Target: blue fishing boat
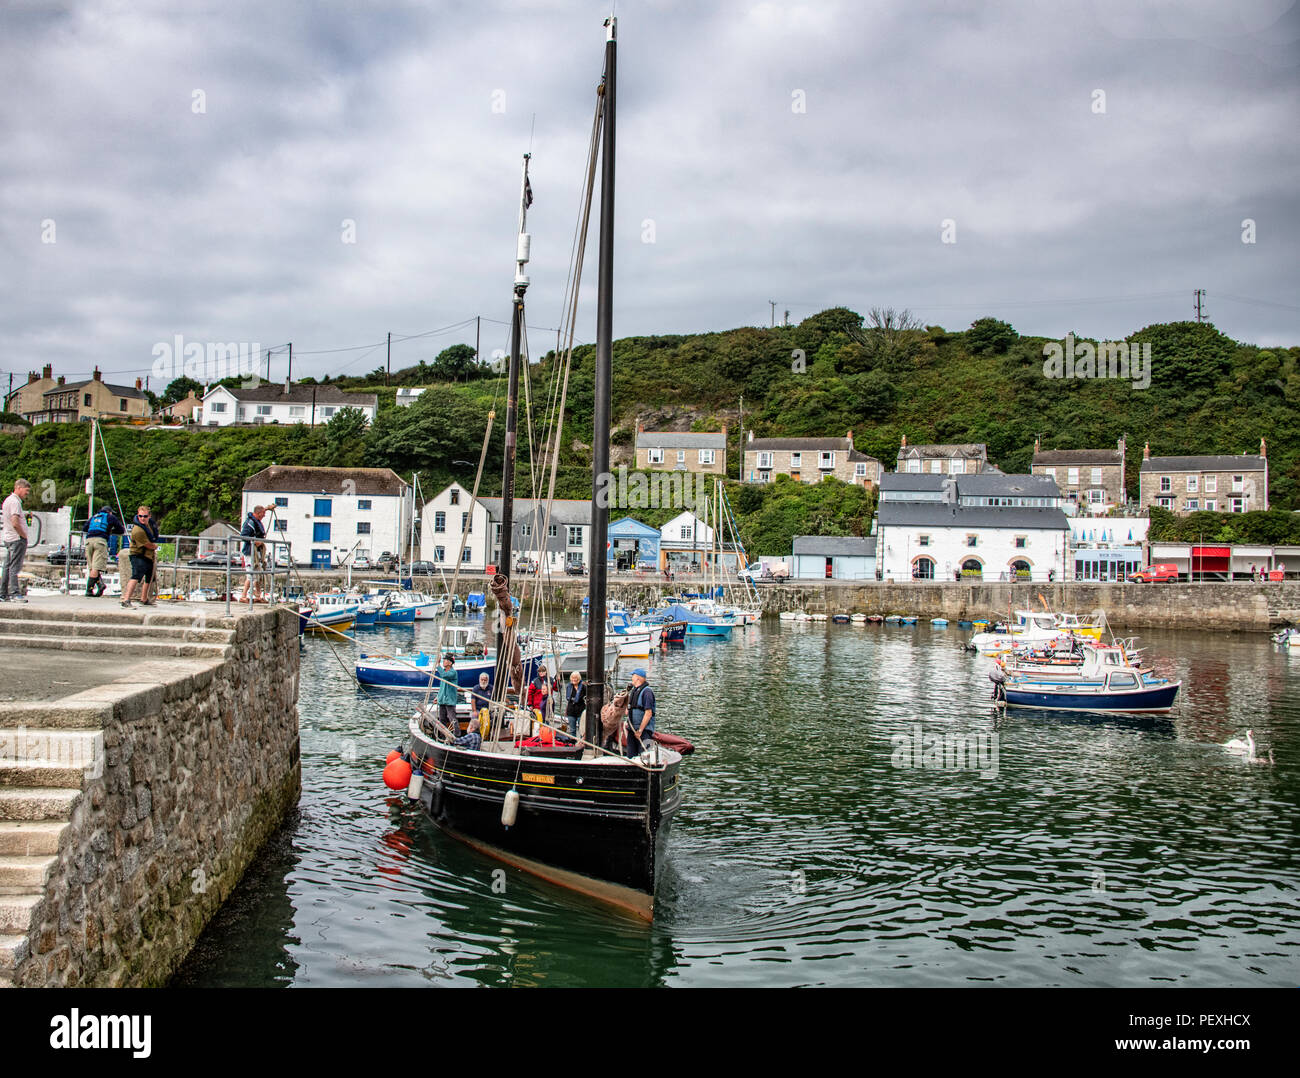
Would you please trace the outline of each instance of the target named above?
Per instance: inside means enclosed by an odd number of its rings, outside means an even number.
[[[732,623],[722,622],[680,604],[671,604],[654,612],[672,620],[685,623],[687,638],[696,637],[729,637],[733,627]]]
[[[1114,713],[1135,714],[1168,712],[1174,705],[1181,683],[1146,674],[1134,667],[1121,667],[1107,672],[1102,680],[1085,680],[1081,678],[1056,679],[1022,676],[1008,678],[1002,690],[1007,706],[1070,710],[1098,713]]]

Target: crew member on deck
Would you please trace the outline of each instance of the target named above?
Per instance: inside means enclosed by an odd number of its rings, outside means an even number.
[[[653,738],[655,726],[655,711],[656,703],[653,690],[648,686],[646,670],[637,667],[632,674],[632,683],[628,701],[629,709],[628,724],[627,755],[632,756],[640,755],[649,745]]]

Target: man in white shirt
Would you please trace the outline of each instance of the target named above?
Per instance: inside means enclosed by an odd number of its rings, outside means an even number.
[[[0,601],[27,602],[21,593],[18,579],[28,545],[28,534],[22,500],[31,492],[31,484],[19,477],[15,482],[12,494],[4,500],[0,508],[0,537],[5,549],[4,571],[0,575]]]

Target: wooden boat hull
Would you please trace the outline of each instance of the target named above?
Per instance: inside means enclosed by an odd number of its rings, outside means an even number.
[[[637,917],[652,919],[655,887],[671,822],[681,800],[678,773],[681,756],[663,749],[664,767],[651,771],[630,763],[501,754],[457,749],[425,736],[412,722],[411,763],[425,775],[420,804],[435,824],[478,850],[557,884],[607,902]],[[501,819],[505,794],[514,787],[521,798],[515,824],[505,828]]]

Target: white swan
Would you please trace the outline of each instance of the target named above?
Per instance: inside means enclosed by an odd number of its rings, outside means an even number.
[[[1229,739],[1223,746],[1227,752],[1252,758],[1256,756],[1256,744],[1254,740],[1252,731],[1248,729],[1245,740],[1238,738]]]

